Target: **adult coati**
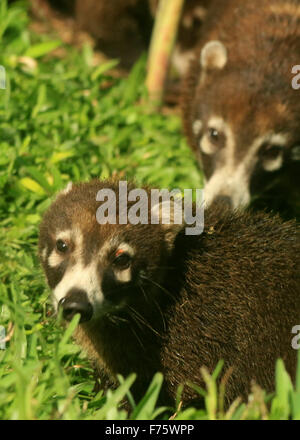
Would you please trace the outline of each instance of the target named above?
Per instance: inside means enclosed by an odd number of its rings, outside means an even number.
[[[270,217],[262,213],[254,214],[234,212],[212,204],[205,212],[205,225],[203,233],[197,236],[185,235],[185,224],[119,224],[120,214],[117,210],[116,224],[98,224],[96,214],[102,203],[95,200],[100,189],[113,190],[117,208],[119,200],[119,183],[113,180],[101,181],[96,180],[70,187],[60,194],[45,214],[40,227],[39,254],[53,297],[55,308],[62,307],[64,316],[68,321],[77,313],[81,313],[81,321],[76,334],[76,339],[86,351],[107,383],[115,385],[117,372],[125,376],[132,372],[137,372],[137,379],[133,387],[134,397],[140,399],[156,370],[163,372],[165,380],[161,396],[161,404],[174,404],[178,385],[188,381],[204,386],[200,367],[205,366],[212,372],[220,359],[224,359],[224,371],[233,368],[226,385],[226,398],[227,404],[238,396],[246,397],[250,390],[251,379],[270,391],[274,385],[274,371],[276,358],[282,358],[290,374],[294,378],[297,353],[291,346],[292,328],[300,322],[299,267],[299,231],[293,221],[284,223],[277,217]],[[182,398],[185,404],[202,400],[192,388],[185,386]],[[133,184],[128,184],[128,192],[135,188]],[[134,202],[128,202],[128,210],[133,206]],[[150,189],[144,188],[149,196]]]
[[[287,217],[299,216],[300,206],[299,156],[300,142],[300,92],[291,86],[295,75],[294,66],[299,64],[300,42],[300,0],[295,0],[212,0],[202,31],[202,38],[183,84],[182,103],[184,128],[191,146],[203,168],[206,178],[206,197],[208,204],[217,197],[221,197],[235,207],[249,205],[250,196],[261,196],[255,203],[259,206],[277,210]]]

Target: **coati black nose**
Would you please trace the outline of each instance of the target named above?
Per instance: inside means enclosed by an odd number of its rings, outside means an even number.
[[[84,290],[76,289],[71,289],[64,298],[59,301],[59,307],[62,307],[63,311],[63,316],[67,321],[71,321],[75,314],[79,313],[81,316],[80,323],[89,321],[92,318],[93,310],[92,306],[88,300],[87,294]]]
[[[225,195],[217,195],[213,200],[212,204],[216,203],[217,204],[222,204],[228,207],[232,207],[232,201],[230,197]]]

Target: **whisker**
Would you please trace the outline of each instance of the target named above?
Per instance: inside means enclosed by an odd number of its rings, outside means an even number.
[[[132,310],[129,310],[130,317],[131,317],[136,324],[137,324],[140,329],[142,329],[141,324],[141,323],[144,324],[139,318],[138,320],[138,317],[134,314]]]
[[[164,331],[166,331],[166,321],[165,321],[163,313],[160,306],[159,307],[159,303],[153,298],[152,299],[158,310],[161,316],[163,324]]]
[[[138,336],[133,327],[131,327],[131,330],[133,334],[134,334],[137,339],[143,350],[144,351],[146,351],[144,346],[141,340]]]
[[[150,303],[149,299],[142,285],[140,284],[139,286],[147,303],[151,304]]]
[[[131,306],[128,305],[128,307],[133,314],[134,314],[135,318],[139,320],[139,322],[143,324],[156,334],[157,336],[161,336],[160,335],[145,319],[140,313]]]
[[[119,316],[112,314],[108,314],[108,318],[114,323],[117,323],[117,321],[121,322],[125,322],[127,323],[129,322],[128,319],[122,318]]]
[[[175,300],[176,299],[174,295],[173,295],[166,289],[162,286],[156,282],[149,278],[144,275],[141,275],[142,278],[152,283],[157,287],[161,289],[161,290],[167,294],[173,299]]]
[[[154,304],[157,308],[158,309],[161,316],[164,328],[165,331],[166,329],[166,323],[161,309],[158,302],[154,299],[156,298],[152,298],[152,300]],[[152,302],[150,302],[146,292],[143,287],[144,286],[140,285],[140,288],[143,294],[146,301],[150,304]]]

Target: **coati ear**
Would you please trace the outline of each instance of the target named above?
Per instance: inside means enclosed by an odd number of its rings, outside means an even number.
[[[69,193],[72,189],[73,185],[73,183],[71,180],[66,186],[59,194],[63,194],[65,195]]]
[[[220,70],[224,68],[227,63],[228,58],[227,54],[227,50],[223,43],[219,41],[209,41],[203,48],[201,52],[200,59],[200,64],[204,70],[214,69],[218,69]]]
[[[182,206],[183,200],[181,199],[176,201],[172,200],[168,201],[163,201],[156,204],[151,208],[151,224],[160,224],[165,232],[165,240],[168,248],[171,252],[177,235],[185,226],[183,208]]]
[[[72,189],[73,185],[74,184],[70,181],[63,190],[60,190],[55,196],[55,200],[56,200],[62,195],[67,195]]]

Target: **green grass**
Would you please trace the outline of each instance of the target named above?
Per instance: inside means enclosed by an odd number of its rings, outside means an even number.
[[[134,178],[140,183],[146,182],[158,187],[177,188],[202,188],[201,175],[181,133],[179,117],[148,113],[146,105],[138,104],[146,97],[144,88],[145,58],[139,61],[127,79],[114,79],[110,72],[115,62],[93,67],[93,50],[87,46],[80,51],[66,46],[54,38],[35,34],[27,29],[29,20],[25,3],[16,3],[8,8],[5,0],[0,0],[0,64],[6,67],[7,79],[6,90],[0,90],[0,322],[10,336],[5,350],[0,350],[0,419],[152,419],[156,417],[167,418],[176,410],[155,407],[163,378],[158,372],[141,402],[136,402],[131,416],[118,407],[125,395],[131,399],[130,387],[136,377],[120,378],[120,386],[116,391],[93,393],[93,373],[88,361],[71,337],[76,325],[76,317],[65,331],[52,315],[49,293],[37,257],[38,226],[43,213],[50,203],[53,195],[70,181],[88,180],[94,177],[106,177],[117,173],[123,178]],[[217,390],[215,381],[219,368],[213,376],[206,375],[207,391],[199,390],[205,397],[206,409],[201,411],[191,408],[178,411],[177,419],[204,419],[225,418],[232,419],[291,418],[300,419],[300,361],[296,385],[293,389],[282,362],[278,360],[276,392],[271,396],[256,388],[248,405],[236,402],[226,414],[222,411],[222,390]],[[51,51],[59,47],[65,51],[63,58],[51,56]]]

